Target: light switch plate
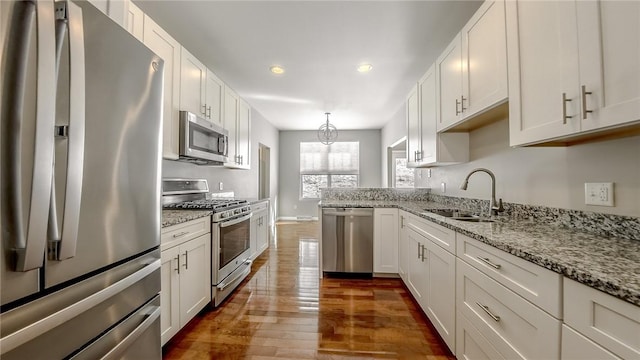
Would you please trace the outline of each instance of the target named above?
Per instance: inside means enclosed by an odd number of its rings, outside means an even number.
[[[223,190],[223,182],[219,182],[219,190]]]
[[[614,206],[614,188],[612,182],[607,182],[603,183],[585,183],[585,204],[589,205],[606,206]]]
[[[442,193],[446,193],[446,184],[447,183],[443,182],[441,184],[441,189]]]

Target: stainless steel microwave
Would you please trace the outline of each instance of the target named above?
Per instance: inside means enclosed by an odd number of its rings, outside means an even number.
[[[179,160],[194,163],[200,165],[221,165],[227,161],[228,149],[228,131],[223,128],[188,111],[180,111],[179,119],[180,123]]]

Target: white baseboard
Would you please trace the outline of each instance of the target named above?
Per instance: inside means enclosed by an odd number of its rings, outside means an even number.
[[[277,221],[318,221],[318,217],[308,216],[282,216],[277,218]]]

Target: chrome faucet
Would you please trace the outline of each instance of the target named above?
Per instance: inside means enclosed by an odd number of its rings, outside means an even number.
[[[464,180],[460,188],[462,190],[467,190],[468,185],[468,181],[471,175],[477,172],[484,172],[488,174],[491,178],[491,186],[490,213],[492,215],[498,215],[499,212],[503,212],[504,210],[501,198],[497,203],[495,195],[495,177],[493,173],[489,170],[485,168],[476,168],[469,173]],[[498,204],[496,207],[496,203]]]

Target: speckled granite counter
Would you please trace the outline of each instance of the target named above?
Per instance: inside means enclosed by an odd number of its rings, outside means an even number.
[[[182,223],[211,215],[213,211],[203,210],[162,210],[162,228]]]
[[[461,233],[531,262],[636,305],[640,306],[640,241],[600,236],[560,226],[550,225],[540,221],[516,219],[505,217],[497,217],[495,223],[477,223],[465,222],[443,217],[429,212],[425,212],[424,208],[445,208],[449,206],[434,202],[422,201],[375,201],[341,200],[323,200],[320,207],[395,207],[409,212]]]

